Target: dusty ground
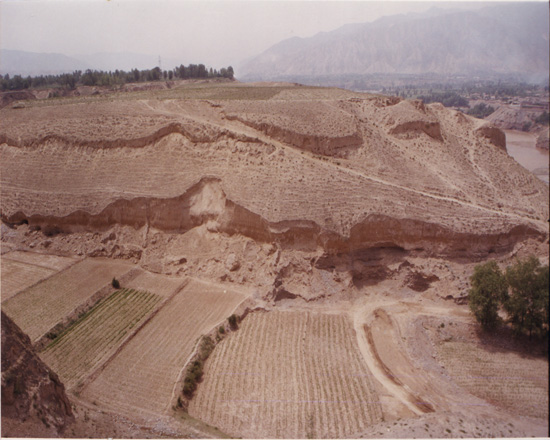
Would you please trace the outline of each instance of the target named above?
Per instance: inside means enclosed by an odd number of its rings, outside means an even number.
[[[33,295],[57,297],[47,286],[83,282],[87,272],[74,281],[62,279],[100,257],[107,266],[97,287],[65,292],[77,308],[96,295],[113,276],[124,275],[127,286],[175,299],[173,308],[164,308],[117,347],[113,357],[83,381],[90,387],[69,392],[77,421],[63,434],[72,437],[219,437],[223,433],[172,408],[185,368],[198,336],[218,327],[232,310],[244,316],[250,309],[262,309],[273,316],[282,311],[334,315],[349,324],[354,355],[371,374],[383,421],[372,426],[350,424],[342,433],[315,420],[315,436],[347,435],[355,437],[429,437],[544,436],[548,429],[547,395],[548,391],[547,356],[521,356],[512,346],[495,353],[483,336],[476,333],[465,302],[474,265],[483,260],[496,259],[503,268],[517,257],[536,255],[548,265],[548,186],[511,159],[505,149],[503,133],[479,121],[443,107],[345,91],[284,84],[231,84],[192,84],[170,89],[28,102],[20,108],[1,109],[2,261],[2,308],[13,313]],[[21,321],[22,329],[38,337],[63,316],[42,316],[39,301],[34,314]],[[522,411],[511,406],[505,372],[510,361],[519,367],[516,377],[527,374],[513,389]],[[226,420],[232,435],[268,436],[277,431],[258,421],[257,432],[238,431]],[[240,337],[238,331],[215,348],[212,360],[235,363],[218,350]],[[280,354],[268,365],[275,370],[290,365],[279,345]],[[344,420],[359,407],[336,407],[335,420]],[[195,334],[185,326],[198,319],[208,323]],[[326,363],[330,375],[340,368],[337,356]],[[468,379],[474,376],[498,378],[484,381],[487,390]],[[150,394],[129,394],[143,384],[155,389]],[[178,296],[177,291],[191,280],[196,289]],[[215,310],[208,303],[213,297],[228,300]],[[169,371],[169,377],[151,379],[155,369]],[[303,410],[294,422],[307,433]],[[217,371],[207,365],[203,391],[210,389],[208,371]],[[146,339],[149,349],[145,356],[138,343]],[[110,404],[106,390],[112,390],[116,398]],[[321,395],[330,397],[330,382]],[[310,349],[309,339],[304,338],[304,352]],[[123,375],[141,364],[138,373]],[[282,332],[280,342],[293,337]],[[202,403],[217,396],[205,395]]]

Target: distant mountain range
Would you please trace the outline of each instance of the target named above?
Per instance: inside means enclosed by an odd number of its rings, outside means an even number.
[[[282,41],[242,65],[238,77],[244,80],[266,80],[353,74],[458,74],[470,76],[485,74],[516,74],[528,79],[541,80],[548,77],[549,65],[549,7],[547,2],[499,4],[472,11],[432,9],[428,12],[384,17],[372,23],[350,24],[331,32],[321,33],[309,38],[293,38]]]
[[[151,69],[159,65],[158,56],[132,53],[105,53],[87,54],[72,56],[56,53],[39,53],[1,49],[0,54],[0,74],[31,76],[68,73],[78,70],[84,71],[88,69],[109,71],[118,69],[128,71],[134,68],[142,69]],[[171,69],[182,63],[174,59],[166,59],[161,59],[163,71]]]

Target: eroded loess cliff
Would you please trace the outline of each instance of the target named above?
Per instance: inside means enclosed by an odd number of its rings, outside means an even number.
[[[331,89],[285,86],[232,85],[203,91],[203,98],[166,97],[162,99],[106,100],[29,108],[0,110],[5,123],[0,134],[2,161],[2,200],[3,240],[51,251],[130,258],[154,270],[164,272],[202,270],[217,276],[234,277],[215,268],[225,266],[224,252],[235,253],[252,267],[246,277],[281,290],[281,278],[307,278],[304,284],[335,270],[351,283],[388,276],[390,263],[373,263],[373,252],[391,256],[392,264],[404,261],[405,256],[432,256],[450,259],[478,260],[493,254],[507,253],[524,240],[547,241],[548,186],[517,164],[506,152],[504,134],[496,128],[442,106]],[[246,246],[255,247],[258,257],[244,255]],[[214,249],[198,259],[199,249]]]
[[[29,338],[3,311],[1,315],[2,338],[2,437],[54,437],[61,436],[68,425],[74,421],[70,403],[65,392],[65,387],[60,381],[58,376],[43,363],[35,352]]]

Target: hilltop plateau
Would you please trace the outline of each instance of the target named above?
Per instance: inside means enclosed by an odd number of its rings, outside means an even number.
[[[431,434],[435,436],[542,435],[548,430],[548,360],[537,353],[525,357],[520,343],[504,349],[478,332],[466,306],[469,277],[476,263],[494,258],[502,265],[532,253],[548,264],[548,186],[507,155],[505,133],[490,124],[434,103],[286,83],[183,83],[169,89],[29,101],[0,109],[2,276],[2,310],[29,335],[35,348],[66,385],[80,425],[66,436],[86,435],[81,417],[104,411],[159,435],[278,437],[394,437]],[[517,414],[503,385],[482,386],[460,378],[488,375],[506,378],[506,365],[517,357],[517,366],[537,379],[528,387],[514,391]],[[181,403],[185,369],[199,356],[201,335],[210,335],[217,345],[206,365],[195,397]],[[491,360],[477,372],[470,369],[469,356]],[[117,337],[99,338],[99,322]],[[232,313],[240,317],[240,326],[223,324]],[[112,290],[111,278],[118,277],[123,290]],[[139,429],[121,434],[144,436]]]

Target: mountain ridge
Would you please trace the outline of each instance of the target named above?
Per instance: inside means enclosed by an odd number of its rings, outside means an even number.
[[[336,30],[301,39],[295,37],[278,43],[242,66],[240,78],[244,80],[279,79],[290,76],[303,76],[382,73],[391,74],[423,74],[427,73],[444,74],[516,74],[548,77],[548,14],[546,5],[530,4],[525,6],[509,5],[490,6],[479,10],[463,10],[451,11],[432,9],[423,14],[401,15],[385,17],[370,23],[344,25]]]

